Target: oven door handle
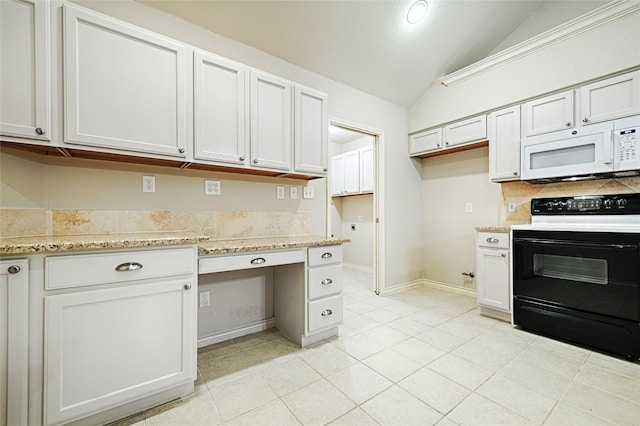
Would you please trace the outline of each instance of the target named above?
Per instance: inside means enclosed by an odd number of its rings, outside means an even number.
[[[638,249],[638,244],[630,243],[601,243],[578,241],[537,238],[516,237],[514,239],[514,244],[545,244],[565,246],[575,246],[587,248],[593,248],[626,249]]]

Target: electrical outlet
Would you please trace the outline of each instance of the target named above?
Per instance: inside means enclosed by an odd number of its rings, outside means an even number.
[[[303,198],[306,199],[312,199],[314,198],[314,194],[313,187],[307,186],[306,185],[303,189]]]
[[[516,212],[516,202],[508,202],[508,212],[512,213],[515,212]]]
[[[298,187],[296,186],[291,186],[290,189],[290,199],[297,199],[298,197]]]
[[[277,199],[284,199],[285,197],[285,187],[280,185],[277,185],[276,187],[276,191]]]
[[[146,192],[151,193],[155,192],[155,176],[142,176],[142,192]]]
[[[210,291],[203,291],[199,293],[199,306],[202,307],[209,306],[210,304]]]
[[[468,213],[472,213],[473,209],[472,204],[471,202],[467,202],[466,204],[465,202],[465,212]]]
[[[216,180],[205,180],[205,195],[221,195],[221,182]]]

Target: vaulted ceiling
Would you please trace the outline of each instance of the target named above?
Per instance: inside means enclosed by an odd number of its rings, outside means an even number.
[[[406,19],[407,10],[414,0],[365,0],[343,1],[337,0],[257,1],[187,0],[137,0],[224,36],[261,50],[286,61],[396,104],[408,106],[440,77],[471,64],[489,55],[554,27],[606,3],[598,0],[430,0],[426,19],[412,26]]]

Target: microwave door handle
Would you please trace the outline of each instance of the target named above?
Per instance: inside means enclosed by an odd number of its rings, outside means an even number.
[[[611,166],[613,162],[614,137],[614,132],[615,131],[611,130],[607,132],[609,135],[608,140],[604,140],[604,150],[603,154],[604,158],[604,164]]]

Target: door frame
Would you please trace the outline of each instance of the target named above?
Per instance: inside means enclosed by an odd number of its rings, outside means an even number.
[[[378,129],[330,116],[328,124],[369,135],[374,137],[374,189],[373,193],[374,223],[374,241],[373,272],[374,280],[373,291],[377,294],[384,294],[385,286],[384,226],[383,215],[384,211],[383,207],[384,193],[384,157],[382,154],[384,151],[384,132]],[[328,172],[326,200],[326,223],[327,235],[330,235],[331,225],[331,205],[330,174]]]

